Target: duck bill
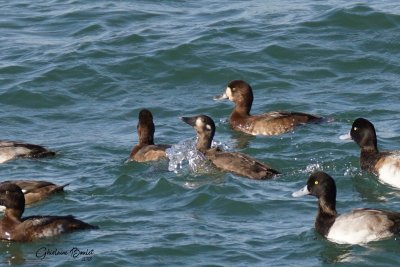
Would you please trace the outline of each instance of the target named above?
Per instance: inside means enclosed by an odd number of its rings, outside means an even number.
[[[213,97],[213,100],[219,100],[228,99],[229,98],[225,92],[223,94],[219,95]]]
[[[310,192],[307,187],[307,185],[305,186],[301,189],[297,191],[292,193],[292,197],[301,197],[307,195],[311,194],[310,193]]]
[[[196,117],[181,117],[181,120],[188,124],[189,125],[193,127],[196,125]]]
[[[352,138],[350,132],[349,133],[341,135],[339,137],[340,140],[352,140]]]

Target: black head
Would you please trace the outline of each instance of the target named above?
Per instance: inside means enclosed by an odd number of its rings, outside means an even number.
[[[25,200],[24,195],[20,187],[17,185],[13,183],[3,183],[1,184],[0,185],[0,205],[6,207],[6,209],[11,209],[20,210],[22,215],[25,205]]]
[[[138,115],[139,120],[137,126],[137,130],[140,142],[146,144],[150,145],[154,144],[154,138],[155,126],[154,126],[152,113],[148,110],[146,109],[142,109],[139,113],[139,117]]]
[[[334,179],[331,176],[324,172],[319,171],[312,174],[310,176],[307,182],[307,187],[311,195],[315,196],[319,198],[323,196],[329,196],[329,198],[332,198],[336,200],[336,187]]]
[[[330,228],[334,222],[337,216],[336,207],[336,186],[333,178],[324,172],[318,171],[310,175],[310,176],[305,187],[298,191],[292,194],[293,197],[299,197],[305,195],[312,195],[318,198],[318,212],[317,217],[315,222],[316,230],[320,233],[325,236],[328,234]]]
[[[377,150],[377,140],[375,128],[373,124],[369,121],[363,118],[358,118],[353,122],[352,127],[350,133],[352,139],[359,145],[361,149],[370,149]]]
[[[321,171],[317,171],[310,175],[309,180],[308,178],[307,184],[304,188],[292,194],[295,197],[306,195],[312,195],[318,198],[322,198],[327,199],[334,202],[336,201],[336,186],[333,178],[326,173]]]

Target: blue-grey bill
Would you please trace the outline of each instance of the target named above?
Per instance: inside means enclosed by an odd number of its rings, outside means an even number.
[[[351,140],[352,139],[350,133],[348,133],[346,134],[340,135],[339,138],[341,140]]]
[[[228,95],[227,97],[226,93],[221,94],[223,95],[218,95],[213,97],[213,100],[215,100],[228,99]]]
[[[310,194],[309,189],[308,191],[307,185],[305,186],[301,189],[297,191],[292,193],[292,197],[299,197],[304,196]]]

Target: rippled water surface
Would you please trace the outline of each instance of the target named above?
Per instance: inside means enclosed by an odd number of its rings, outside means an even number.
[[[99,230],[81,232],[27,244],[2,242],[0,246],[1,264],[17,264],[53,266],[71,266],[91,264],[98,266],[284,266],[316,266],[336,263],[355,266],[391,266],[400,263],[398,238],[357,246],[335,245],[315,233],[316,198],[308,197],[293,199],[290,194],[304,185],[309,174],[316,169],[326,171],[335,178],[338,188],[338,212],[358,207],[371,207],[400,211],[400,191],[382,184],[372,175],[361,172],[358,163],[359,150],[355,143],[339,141],[339,135],[349,131],[353,119],[363,116],[376,125],[380,149],[400,149],[400,62],[400,7],[396,1],[270,1],[62,1],[56,0],[22,1],[2,1],[0,9],[0,139],[25,141],[44,145],[60,153],[52,159],[10,161],[0,165],[0,180],[19,179],[38,179],[70,184],[64,193],[25,209],[25,214],[70,214],[99,226]],[[328,118],[325,123],[300,127],[294,132],[272,137],[252,137],[232,132],[227,122],[233,103],[213,101],[213,96],[222,93],[228,81],[242,78],[252,85],[255,97],[252,113],[276,110],[292,110],[318,114]],[[196,132],[180,120],[180,116],[198,115],[202,113],[214,118],[217,128],[215,142],[230,150],[243,152],[271,165],[283,173],[276,178],[266,181],[254,181],[201,166],[178,153],[195,153],[190,148]],[[131,149],[137,141],[136,124],[140,108],[150,108],[155,119],[157,143],[175,144],[172,156],[181,163],[179,168],[165,161],[149,164],[126,162]],[[41,255],[42,248],[69,252],[75,247],[89,257],[67,255]]]

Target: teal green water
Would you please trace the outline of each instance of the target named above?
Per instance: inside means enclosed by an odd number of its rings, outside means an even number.
[[[303,186],[312,170],[324,170],[336,179],[338,190],[338,211],[343,212],[360,206],[400,211],[400,191],[379,183],[374,176],[361,172],[358,163],[359,148],[352,142],[343,142],[337,138],[349,130],[353,119],[363,116],[376,125],[380,149],[400,149],[400,77],[400,8],[396,1],[314,1],[158,1],[2,1],[0,23],[0,139],[17,140],[41,144],[60,152],[54,159],[11,161],[0,165],[0,180],[17,179],[38,179],[70,184],[66,192],[26,209],[25,215],[42,214],[72,214],[81,219],[100,226],[100,230],[81,232],[27,244],[1,242],[0,247],[0,264],[18,264],[46,266],[83,266],[89,264],[99,266],[315,266],[336,264],[346,266],[394,266],[400,262],[398,238],[357,246],[336,245],[315,233],[316,198],[293,199],[291,193]],[[156,127],[156,142],[176,144],[194,137],[195,131],[179,120],[179,116],[204,113],[214,118],[217,126],[216,141],[268,163],[283,173],[277,179],[259,182],[217,172],[192,172],[186,164],[179,172],[168,171],[168,163],[142,164],[125,162],[137,138],[136,132],[137,114],[142,107],[153,111]],[[221,93],[231,79],[244,79],[252,85],[255,97],[253,114],[276,110],[292,110],[318,114],[329,118],[326,123],[301,127],[294,132],[275,137],[250,137],[232,132],[226,121],[233,107],[232,102],[214,102],[211,97]],[[82,251],[92,251],[88,258],[65,255],[48,255],[42,259],[39,252],[44,247],[68,252],[75,247]]]

